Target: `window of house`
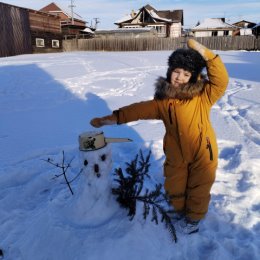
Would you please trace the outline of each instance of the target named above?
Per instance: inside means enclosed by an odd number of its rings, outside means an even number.
[[[228,36],[229,35],[229,31],[227,30],[225,31],[224,32],[224,36]]]
[[[156,29],[158,33],[161,33],[161,27],[157,26],[156,25]]]
[[[158,33],[165,33],[165,27],[163,26],[150,26],[148,27],[152,27],[156,29]]]
[[[161,26],[160,31],[162,33],[166,33],[166,27],[165,26]]]
[[[125,26],[122,28],[142,28],[139,26]]]
[[[36,38],[36,47],[45,47],[45,44],[44,39],[40,38]]]
[[[52,48],[59,48],[60,45],[59,40],[52,40]]]
[[[212,31],[212,36],[218,36],[218,31]]]

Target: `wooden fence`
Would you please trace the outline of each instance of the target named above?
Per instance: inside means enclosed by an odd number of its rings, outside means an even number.
[[[103,39],[77,39],[63,40],[63,51],[128,51],[141,51],[164,50],[176,50],[174,49],[185,47],[188,37],[181,37],[179,38],[125,38]],[[256,38],[255,36],[235,36],[233,37],[228,36],[224,37],[205,37],[193,38],[201,43],[211,49],[216,50],[260,50],[260,38]]]
[[[31,37],[30,30],[28,11],[25,9],[17,7],[2,3],[0,3],[0,57],[13,56],[13,55],[26,54],[32,53]]]

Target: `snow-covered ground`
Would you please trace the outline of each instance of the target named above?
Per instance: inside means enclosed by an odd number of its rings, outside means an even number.
[[[59,163],[63,150],[68,161],[74,158],[70,172],[70,178],[79,172],[78,134],[94,129],[89,125],[90,118],[107,114],[119,107],[153,97],[154,82],[157,77],[166,75],[168,51],[161,52],[82,52],[17,56],[0,59],[0,245],[6,260],[131,260],[147,259],[151,260],[190,259],[253,260],[260,259],[260,132],[260,52],[218,52],[227,66],[230,77],[229,85],[225,95],[213,108],[211,118],[217,134],[219,147],[219,167],[217,173],[217,178],[212,190],[212,199],[207,217],[202,221],[200,232],[189,236],[177,233],[178,243],[172,242],[168,232],[162,224],[157,225],[149,220],[144,221],[139,211],[133,221],[129,221],[126,211],[111,201],[109,206],[99,211],[105,221],[101,222],[86,223],[77,210],[67,207],[72,201],[72,196],[61,178],[52,179],[58,171],[43,160],[51,158]],[[125,163],[133,159],[141,148],[145,154],[151,149],[152,153],[150,174],[152,178],[147,185],[163,183],[162,165],[164,160],[162,145],[164,127],[160,121],[140,121],[126,125],[102,127],[106,137],[127,137],[133,139],[132,143],[112,144],[113,169],[120,167],[124,169]],[[72,185],[75,193],[82,179],[80,176]]]

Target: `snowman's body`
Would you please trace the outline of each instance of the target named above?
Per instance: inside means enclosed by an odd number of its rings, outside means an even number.
[[[111,198],[111,181],[112,161],[111,148],[108,144],[104,147],[97,150],[91,151],[80,151],[80,164],[83,169],[80,180],[79,187],[77,191],[77,201],[83,209],[87,212],[92,212],[91,215],[98,215],[102,214],[102,207],[107,207],[108,202]]]
[[[110,144],[106,144],[104,147],[93,150],[80,150],[79,162],[82,172],[79,179],[77,188],[70,204],[74,213],[70,216],[75,222],[90,225],[99,225],[107,221],[118,210],[118,206],[111,192],[112,186],[112,153]]]
[[[118,212],[119,206],[112,193],[112,154],[111,145],[105,142],[105,139],[102,132],[95,132],[86,132],[79,136],[80,151],[79,154],[79,166],[82,171],[79,178],[77,180],[77,185],[73,187],[74,195],[70,197],[66,204],[62,204],[60,211],[63,216],[68,220],[78,225],[96,226],[104,224]]]

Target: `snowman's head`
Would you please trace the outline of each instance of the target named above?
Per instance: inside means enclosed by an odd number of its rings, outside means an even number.
[[[81,167],[83,168],[83,172],[85,176],[88,180],[101,179],[107,178],[111,171],[112,167],[112,160],[111,149],[109,144],[108,144],[104,147],[96,150],[90,151],[82,151],[80,152],[81,156]]]

